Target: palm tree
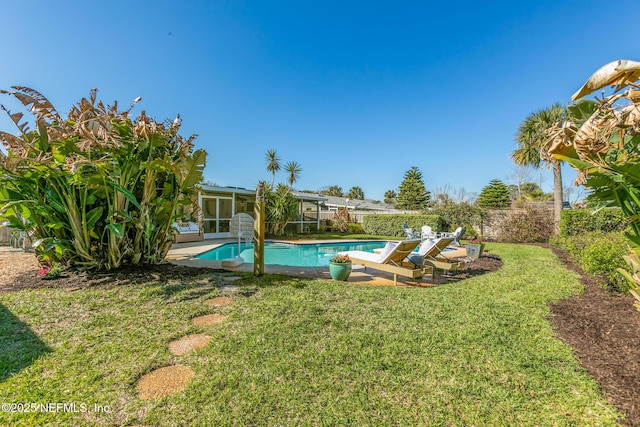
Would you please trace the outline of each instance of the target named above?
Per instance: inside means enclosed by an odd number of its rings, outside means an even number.
[[[384,194],[384,203],[391,204],[395,203],[395,202],[397,195],[395,191],[393,190],[387,190]]]
[[[272,183],[271,187],[273,190],[275,181],[275,176],[276,172],[280,170],[281,166],[280,165],[280,159],[277,155],[276,151],[273,149],[269,149],[266,154],[267,166],[267,170],[272,173]]]
[[[544,163],[550,164],[553,170],[554,180],[554,229],[557,234],[559,232],[560,216],[562,210],[563,198],[561,169],[561,165],[560,161],[554,158],[549,159],[541,157],[541,150],[549,138],[547,131],[557,123],[566,120],[568,115],[567,109],[562,104],[557,103],[548,108],[539,110],[532,113],[522,122],[515,136],[518,148],[510,153],[510,157],[517,165],[524,166],[540,167]]]
[[[293,185],[297,180],[302,170],[301,166],[296,162],[291,161],[287,163],[285,167],[285,171],[289,173],[288,181],[292,190],[293,186]]]

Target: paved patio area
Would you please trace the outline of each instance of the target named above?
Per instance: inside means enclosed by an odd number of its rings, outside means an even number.
[[[239,272],[253,272],[253,263],[245,263],[237,267],[222,267],[221,261],[203,260],[194,257],[195,256],[226,243],[237,242],[232,239],[216,239],[193,242],[174,244],[167,255],[167,260],[174,264],[195,267],[202,267]],[[393,275],[388,273],[369,268],[365,271],[365,267],[354,264],[351,275],[346,283],[355,284],[362,284],[382,286],[394,286]],[[296,277],[331,280],[328,267],[301,267],[270,265],[265,265],[265,273],[272,274],[279,274]],[[419,279],[412,279],[398,276],[398,286],[425,287],[432,287],[443,281],[438,273],[434,282],[432,275],[428,274]],[[296,243],[321,243],[336,242],[336,240],[313,240],[305,241],[297,240]]]

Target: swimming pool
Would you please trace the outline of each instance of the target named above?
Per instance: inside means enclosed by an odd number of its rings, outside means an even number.
[[[365,242],[347,242],[331,243],[301,244],[277,242],[265,242],[265,264],[270,265],[300,266],[305,267],[328,266],[330,259],[339,252],[354,250],[372,252],[377,248],[382,248],[387,243],[383,241],[367,241]],[[221,260],[238,257],[238,243],[228,243],[196,256],[196,258],[204,260]],[[240,255],[246,263],[254,263],[254,244],[240,244]]]

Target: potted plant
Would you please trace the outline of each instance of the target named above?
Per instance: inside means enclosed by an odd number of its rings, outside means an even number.
[[[331,259],[329,265],[329,271],[331,276],[334,280],[345,281],[347,280],[351,272],[352,266],[352,262],[348,255],[342,255],[338,254]]]
[[[467,256],[473,259],[477,259],[481,257],[484,251],[485,244],[482,239],[474,239],[468,240],[465,246],[467,252]]]

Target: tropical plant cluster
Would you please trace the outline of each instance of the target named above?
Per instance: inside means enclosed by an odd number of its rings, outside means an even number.
[[[566,161],[579,172],[576,182],[591,189],[590,198],[599,201],[603,206],[618,206],[629,221],[629,232],[625,234],[631,250],[628,259],[633,276],[623,271],[632,286],[631,292],[638,301],[636,305],[640,310],[640,276],[634,273],[640,271],[640,94],[638,83],[640,76],[640,61],[618,60],[605,65],[596,71],[572,97],[576,102],[568,107],[570,118],[556,123],[548,132],[549,137],[542,153],[551,159]],[[595,101],[582,98],[609,85],[615,88],[611,94]]]
[[[285,234],[287,225],[290,221],[297,219],[299,212],[298,202],[293,193],[293,185],[298,179],[302,170],[301,166],[297,162],[293,161],[287,162],[284,168],[288,175],[287,180],[289,187],[281,183],[275,184],[275,175],[281,168],[281,159],[278,155],[275,149],[269,149],[265,155],[265,159],[267,164],[266,170],[272,174],[272,181],[270,185],[266,183],[265,188],[265,230],[267,234],[275,236],[281,236]]]
[[[113,269],[125,264],[153,264],[162,262],[171,244],[172,225],[177,207],[195,204],[191,199],[197,183],[201,181],[207,152],[193,149],[194,135],[186,139],[179,135],[180,121],[179,116],[172,122],[158,123],[142,112],[134,119],[129,116],[136,99],[126,111],[119,110],[117,102],[111,107],[96,99],[96,89],[72,107],[65,119],[41,93],[27,87],[14,87],[12,91],[1,90],[2,94],[15,97],[34,114],[35,128],[31,129],[21,113],[13,114],[3,107],[20,132],[15,135],[0,131],[0,139],[8,153],[0,155],[0,219],[7,220],[14,229],[35,232],[34,250],[41,262],[47,265],[58,264],[86,268]]]
[[[288,186],[280,183],[273,189],[267,184],[265,190],[265,230],[268,235],[281,236],[285,234],[287,224],[298,217],[299,212],[299,203]]]

